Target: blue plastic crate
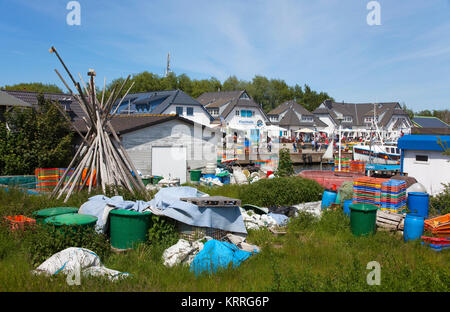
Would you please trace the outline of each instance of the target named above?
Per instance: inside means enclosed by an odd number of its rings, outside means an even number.
[[[443,250],[448,249],[450,248],[450,245],[438,245],[422,242],[421,243],[421,244],[431,248],[433,250],[439,252]]]
[[[401,180],[395,180],[393,179],[382,183],[381,185],[387,186],[391,186],[396,187],[400,186],[404,184],[406,185],[406,182]]]

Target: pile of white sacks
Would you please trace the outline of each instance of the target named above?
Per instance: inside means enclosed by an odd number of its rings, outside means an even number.
[[[262,215],[256,213],[252,210],[245,210],[241,208],[241,213],[247,230],[257,230],[261,228],[267,228],[274,227],[278,225],[277,221],[272,217],[266,214],[262,214]]]
[[[278,225],[277,221],[274,218],[267,214],[260,214],[262,215],[256,213],[252,210],[245,210],[241,208],[241,212],[245,225],[248,230],[257,230],[261,228],[267,228],[274,227]],[[310,202],[296,205],[292,206],[297,209],[296,216],[300,210],[311,214],[317,217],[320,217],[322,212],[321,205],[321,201],[314,202]]]

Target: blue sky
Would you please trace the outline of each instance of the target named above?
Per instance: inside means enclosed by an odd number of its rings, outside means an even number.
[[[316,91],[326,91],[338,101],[353,102],[371,102],[394,101],[405,103],[414,110],[450,108],[450,0],[379,0],[381,8],[381,26],[369,26],[366,21],[368,0],[238,0],[180,1],[171,0],[123,1],[81,0],[81,26],[69,26],[66,22],[68,0],[0,0],[0,85],[28,82],[54,83],[64,89],[54,70],[63,70],[56,57],[47,51],[54,44],[74,75],[80,72],[85,78],[89,67],[96,70],[99,84],[105,76],[107,81],[147,70],[160,75],[164,74],[167,52],[171,52],[171,68],[177,74],[185,73],[196,79],[215,77],[222,81],[232,75],[244,80],[250,80],[256,75],[283,79],[289,84],[308,84]]]

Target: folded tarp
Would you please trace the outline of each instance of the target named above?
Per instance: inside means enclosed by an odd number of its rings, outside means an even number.
[[[203,248],[195,257],[190,266],[190,270],[194,272],[197,276],[205,272],[208,273],[216,273],[219,268],[227,268],[230,263],[235,267],[237,267],[244,261],[257,252],[256,248],[254,252],[250,252],[241,250],[235,245],[227,242],[222,242],[214,239],[206,242]]]
[[[138,212],[142,212],[149,208],[150,203],[139,200],[137,202],[124,200],[122,196],[116,196],[109,198],[103,195],[97,195],[89,198],[89,200],[82,205],[78,211],[78,213],[96,216],[97,218],[96,228],[97,232],[106,232],[107,228],[107,224],[108,216],[110,211],[116,209],[122,209],[133,210]]]
[[[191,187],[168,187],[160,190],[150,202],[150,210],[153,214],[158,215],[165,216],[186,224],[199,227],[207,227],[232,232],[248,234],[247,233],[239,206],[223,207],[199,207],[194,204],[180,200],[180,198],[189,197],[203,197],[208,194],[200,192],[196,189]]]

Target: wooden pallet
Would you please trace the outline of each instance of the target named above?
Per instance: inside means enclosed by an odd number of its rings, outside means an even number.
[[[404,222],[405,217],[401,214],[393,213],[387,211],[377,210],[376,225],[381,228],[383,228],[387,230],[396,231],[403,230]]]
[[[241,200],[237,199],[230,198],[222,196],[211,196],[207,197],[198,197],[180,198],[180,200],[184,201],[189,202],[198,206],[199,207],[230,207],[241,206]]]
[[[273,227],[269,228],[269,231],[273,233],[275,235],[283,235],[287,234],[287,232],[281,228],[271,228]]]

